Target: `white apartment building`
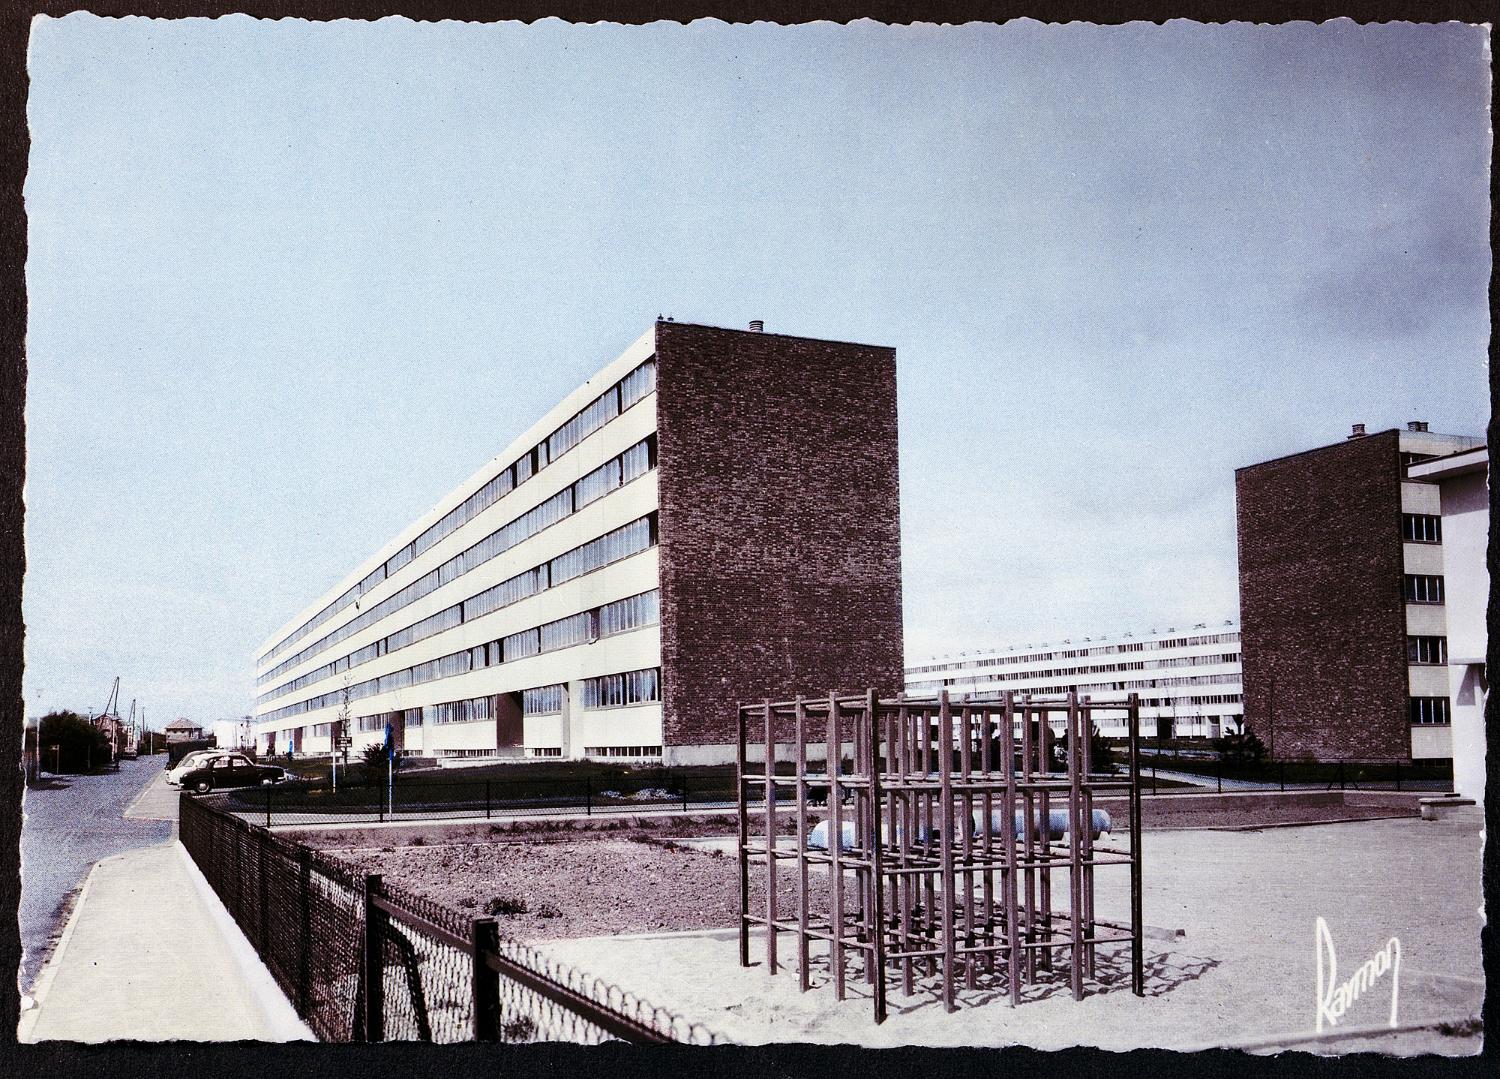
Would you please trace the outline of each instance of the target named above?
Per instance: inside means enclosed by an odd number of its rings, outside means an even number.
[[[1170,626],[1166,631],[1063,639],[1059,644],[1026,644],[971,652],[910,664],[906,670],[906,692],[926,696],[946,689],[954,700],[991,696],[1003,693],[1059,694],[1071,691],[1103,701],[1124,700],[1132,691],[1139,696],[1141,733],[1146,736],[1214,737],[1243,730],[1240,630],[1235,620],[1216,625],[1200,623],[1185,631]],[[1128,725],[1122,721],[1100,729],[1105,737],[1128,737]]]
[[[700,764],[733,760],[736,703],[772,692],[815,692],[835,678],[863,687],[899,685],[901,624],[894,349],[765,333],[760,322],[738,331],[659,319],[653,328],[557,405],[493,459],[270,637],[255,654],[254,733],[262,753],[327,754],[346,732],[355,751],[390,738],[400,753],[442,758],[599,758]],[[789,513],[799,500],[829,506],[858,492],[859,521],[831,529],[822,515]],[[838,581],[839,605],[828,602],[828,581]],[[850,408],[858,408],[858,429],[847,430]]]
[[[328,753],[345,703],[354,750],[383,741],[388,723],[402,752],[437,757],[660,756],[662,744],[658,592],[654,337],[650,332],[562,401],[475,474],[267,640],[256,654],[255,735],[260,752]]]
[[[1425,507],[1440,512],[1435,526],[1430,515],[1426,527],[1442,544],[1435,548],[1438,562],[1425,568],[1440,574],[1445,586],[1445,617],[1440,654],[1431,658],[1442,662],[1447,684],[1413,686],[1412,695],[1447,696],[1455,790],[1482,803],[1485,791],[1486,738],[1484,713],[1487,696],[1486,658],[1487,646],[1486,610],[1490,592],[1486,556],[1490,511],[1487,447],[1480,447],[1409,465],[1408,478],[1438,485],[1438,505]]]

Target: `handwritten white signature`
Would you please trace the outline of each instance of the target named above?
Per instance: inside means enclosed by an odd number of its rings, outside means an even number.
[[[1360,996],[1372,988],[1377,979],[1389,973],[1391,977],[1389,1025],[1394,1028],[1397,1024],[1401,944],[1397,937],[1392,936],[1381,949],[1357,968],[1352,976],[1340,984],[1337,980],[1337,959],[1330,931],[1324,917],[1318,916],[1316,920],[1315,954],[1316,958],[1317,995],[1316,1030],[1321,1033],[1325,1025],[1334,1026]]]

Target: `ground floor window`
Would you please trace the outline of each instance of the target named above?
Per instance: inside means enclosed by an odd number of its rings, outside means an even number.
[[[585,755],[591,757],[617,758],[622,757],[662,757],[663,750],[661,746],[610,746],[608,747],[586,747]]]

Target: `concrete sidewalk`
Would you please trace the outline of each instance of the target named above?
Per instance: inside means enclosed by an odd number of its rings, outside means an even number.
[[[160,772],[125,810],[122,816],[128,819],[177,821],[178,817],[179,789],[171,786],[166,781],[166,770],[164,767]]]
[[[35,1006],[23,1014],[17,1033],[21,1042],[51,1041],[103,1042],[115,1039],[225,1041],[240,1040],[285,1041],[314,1039],[179,843],[125,852],[98,862],[85,882],[68,926],[37,983]]]

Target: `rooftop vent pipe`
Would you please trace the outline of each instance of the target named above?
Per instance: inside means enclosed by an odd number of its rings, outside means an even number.
[[[764,321],[756,319],[749,322],[748,329],[751,332],[759,333],[764,332]]]
[[[1347,439],[1354,439],[1364,437],[1366,433],[1365,424],[1361,423],[1354,423],[1351,432]]]

